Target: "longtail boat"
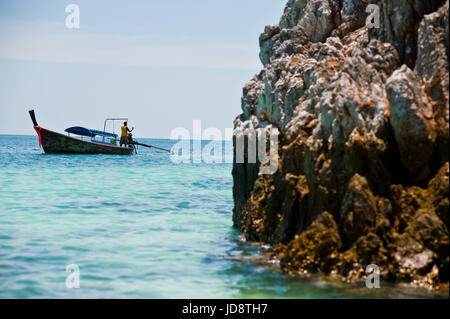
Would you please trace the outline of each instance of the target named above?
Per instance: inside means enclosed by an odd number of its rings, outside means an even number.
[[[65,130],[67,135],[55,132],[39,126],[36,120],[34,110],[30,110],[29,113],[34,126],[34,128],[39,137],[39,144],[43,149],[45,153],[74,154],[106,154],[129,155],[135,150],[133,141],[130,145],[122,147],[117,145],[118,136],[116,134],[103,131],[88,129],[81,127],[71,127]],[[81,139],[70,136],[72,134],[82,137]],[[107,120],[119,120],[117,119],[106,119],[104,129],[105,129]],[[89,140],[82,139],[86,137],[91,139]],[[100,136],[101,140],[95,138]]]

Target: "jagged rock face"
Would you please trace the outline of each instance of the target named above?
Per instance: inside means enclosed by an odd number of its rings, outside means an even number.
[[[410,67],[414,66],[416,62],[417,52],[417,28],[425,15],[435,11],[445,2],[442,0],[430,0],[426,1],[418,0],[369,0],[369,3],[379,5],[380,21],[381,27],[371,29],[371,35],[384,42],[392,43],[398,51],[402,63],[406,64]]]
[[[366,15],[367,0],[341,0],[340,19],[340,24],[338,25],[340,34],[340,36],[344,36],[350,32],[364,26]]]
[[[395,134],[396,141],[399,145],[400,156],[404,167],[407,169],[411,176],[415,176],[421,177],[419,172],[425,165],[427,170],[429,170],[428,165],[433,154],[436,141],[436,124],[433,117],[433,109],[422,87],[422,83],[414,72],[404,64],[400,69],[396,70],[387,81],[385,87],[390,105],[391,111],[390,122]]]
[[[323,41],[334,29],[341,37],[352,31],[363,26],[366,15],[367,0],[331,0],[327,1],[319,0],[289,0],[284,13],[279,24],[281,29],[291,29],[297,26],[302,28],[312,42]]]
[[[348,280],[361,280],[365,275],[365,266],[373,263],[379,265],[383,279],[394,281],[411,281],[418,285],[433,286],[448,282],[448,239],[449,213],[448,192],[449,130],[448,1],[432,1],[425,4],[420,1],[289,0],[279,25],[267,26],[260,37],[260,57],[264,69],[244,86],[242,101],[243,113],[235,119],[235,134],[246,134],[250,129],[276,127],[279,131],[279,167],[274,175],[259,175],[259,164],[246,162],[233,164],[234,225],[242,230],[247,239],[270,243],[275,246],[274,254],[285,271],[295,273],[310,271],[332,272]],[[368,30],[365,25],[366,5],[374,2],[380,6],[380,28]]]

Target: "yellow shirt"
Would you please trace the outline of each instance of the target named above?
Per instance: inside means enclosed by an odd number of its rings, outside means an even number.
[[[127,126],[122,126],[121,129],[121,136],[126,137],[128,136],[128,133]]]

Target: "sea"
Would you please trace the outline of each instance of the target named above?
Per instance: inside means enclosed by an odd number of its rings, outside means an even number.
[[[288,276],[280,271],[277,263],[264,258],[270,247],[246,241],[232,224],[232,163],[175,163],[168,152],[140,147],[137,155],[47,155],[40,149],[37,136],[0,135],[0,298],[433,298],[448,297],[448,292],[414,288],[407,285],[393,285],[381,282],[381,288],[366,288],[365,283],[349,284],[324,280],[319,277],[301,278]],[[141,142],[169,149],[178,141],[165,139],[138,139]]]

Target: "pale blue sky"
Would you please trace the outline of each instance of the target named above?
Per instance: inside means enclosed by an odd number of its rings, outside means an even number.
[[[39,124],[46,128],[62,131],[67,127],[76,125],[100,129],[106,117],[129,117],[131,126],[135,126],[135,136],[168,138],[172,129],[182,126],[192,131],[192,120],[202,119],[203,128],[216,127],[223,132],[240,112],[240,100],[243,84],[262,68],[259,58],[258,37],[265,25],[278,23],[287,0],[214,0],[128,1],[94,0],[50,1],[0,0],[0,127],[0,134],[34,134],[27,110],[34,106]],[[65,6],[71,3],[77,4],[80,9],[80,29],[67,29]]]

